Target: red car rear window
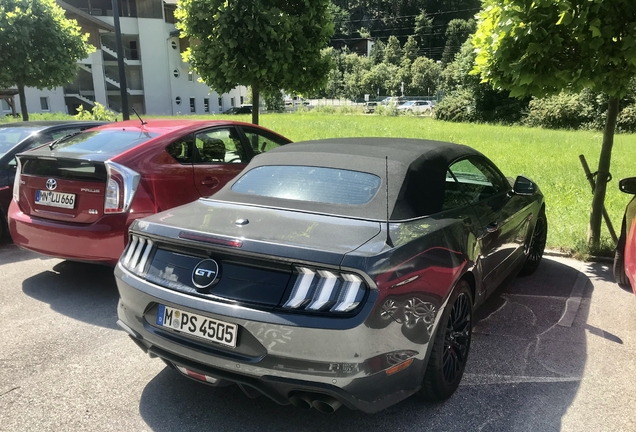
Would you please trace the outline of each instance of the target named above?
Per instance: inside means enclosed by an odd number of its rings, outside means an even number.
[[[61,142],[55,146],[55,150],[60,153],[66,152],[79,153],[91,153],[110,154],[115,155],[132,148],[159,135],[155,133],[108,129],[103,130],[89,131],[79,134]]]

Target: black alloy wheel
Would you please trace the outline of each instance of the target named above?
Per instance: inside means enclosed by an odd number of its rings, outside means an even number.
[[[539,214],[535,223],[535,226],[529,243],[527,247],[527,257],[524,265],[520,271],[518,276],[528,276],[536,271],[541,261],[545,248],[547,237],[547,231],[548,227],[544,209],[542,209]]]
[[[453,305],[449,321],[446,328],[444,339],[443,366],[444,379],[449,383],[454,383],[462,373],[467,360],[471,336],[471,311],[472,307],[469,295],[461,292]]]
[[[440,401],[448,398],[455,392],[462,378],[469,354],[472,334],[472,299],[470,287],[466,281],[462,280],[458,284],[447,305],[440,320],[438,329],[433,340],[434,345],[431,354],[424,376],[420,394],[429,400]]]

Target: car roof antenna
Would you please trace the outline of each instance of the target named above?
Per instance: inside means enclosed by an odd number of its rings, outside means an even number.
[[[387,234],[386,243],[389,247],[393,247],[394,245],[390,236],[389,215],[389,185],[388,160],[388,156],[386,156],[385,159],[386,184],[386,220]]]
[[[131,108],[131,109],[136,116],[137,116],[140,121],[142,126],[146,124],[147,124],[147,122],[143,120],[142,119],[134,108]]]

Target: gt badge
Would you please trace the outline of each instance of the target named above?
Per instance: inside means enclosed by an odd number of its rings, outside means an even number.
[[[204,289],[209,287],[217,281],[219,270],[218,264],[213,259],[207,259],[200,262],[194,267],[192,275],[192,281],[195,287],[200,289]]]

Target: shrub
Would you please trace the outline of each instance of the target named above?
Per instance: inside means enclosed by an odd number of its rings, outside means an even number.
[[[374,114],[386,116],[396,116],[398,115],[398,111],[395,105],[393,104],[385,105],[379,104],[375,107]]]
[[[621,132],[627,132],[632,133],[636,132],[636,104],[632,104],[625,107],[619,114],[617,121],[617,130]]]
[[[118,114],[108,109],[97,101],[91,111],[85,110],[82,105],[78,108],[78,112],[75,116],[75,119],[80,120],[108,121],[116,121],[118,118]]]
[[[343,105],[338,108],[338,113],[343,115],[360,114],[362,113],[362,108],[356,106],[348,105]]]
[[[313,108],[312,112],[326,114],[335,114],[336,110],[335,106],[331,105],[318,105]]]
[[[535,98],[531,100],[528,109],[528,114],[524,120],[524,123],[529,126],[549,128],[550,129],[578,129],[583,126],[593,124],[595,119],[595,108],[592,104],[588,94],[572,94],[563,92],[557,95],[540,99]]]
[[[434,118],[440,120],[456,122],[469,122],[476,121],[477,119],[475,107],[475,102],[471,92],[467,90],[460,90],[446,97],[435,106]]]

